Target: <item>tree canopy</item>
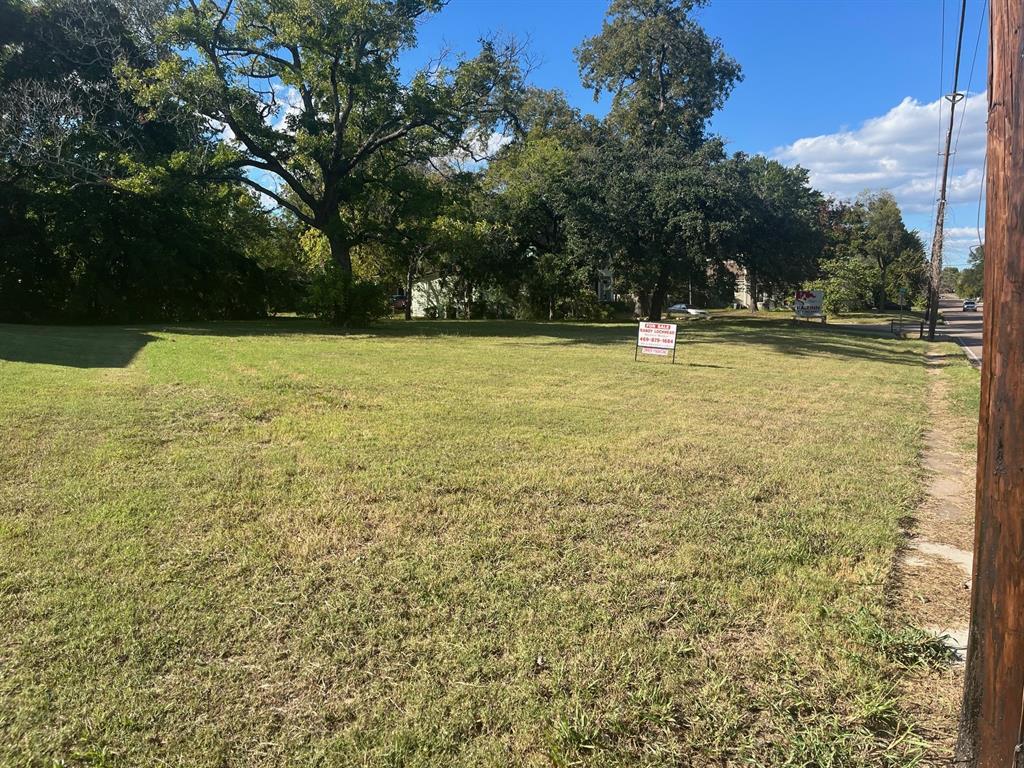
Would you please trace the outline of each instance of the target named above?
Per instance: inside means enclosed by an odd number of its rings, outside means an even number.
[[[521,87],[520,50],[514,41],[482,40],[480,53],[473,58],[440,56],[406,79],[397,67],[400,53],[416,44],[416,20],[441,8],[440,0],[377,0],[368,3],[345,0],[189,0],[179,3],[162,25],[164,37],[177,53],[137,76],[136,90],[148,105],[177,100],[204,116],[225,136],[216,153],[204,159],[214,171],[246,169],[273,176],[288,188],[287,195],[255,172],[234,177],[271,199],[327,238],[335,265],[346,282],[352,276],[350,249],[357,238],[340,210],[406,163],[426,161],[487,136],[491,129],[507,120]]]
[[[724,52],[721,42],[707,34],[692,17],[692,10],[706,3],[697,0],[612,0],[600,33],[582,43],[576,51],[583,85],[593,90],[596,98],[603,91],[614,95],[609,121],[616,129],[633,138],[655,143],[674,140],[694,149],[703,138],[706,122],[724,103],[741,75],[739,65]]]
[[[445,314],[597,318],[629,315],[655,318],[682,295],[713,306],[731,303],[735,281],[745,278],[756,310],[758,296],[784,297],[802,285],[825,286],[833,308],[884,307],[904,292],[916,298],[924,284],[924,251],[890,194],[878,191],[849,202],[827,201],[811,187],[808,171],[760,156],[727,153],[709,123],[741,78],[740,66],[696,20],[700,0],[611,0],[601,31],[575,49],[582,83],[597,96],[612,94],[611,110],[602,120],[574,108],[561,93],[530,85],[528,51],[513,39],[483,38],[472,56],[439,49],[419,70],[403,65],[403,56],[417,46],[417,25],[444,8],[441,0],[7,0],[0,8],[0,87],[8,105],[0,118],[0,220],[7,252],[0,268],[0,297],[4,320],[248,318],[276,311],[298,311],[349,324],[388,312],[389,294],[400,294],[409,317],[409,296],[421,280],[445,285]]]

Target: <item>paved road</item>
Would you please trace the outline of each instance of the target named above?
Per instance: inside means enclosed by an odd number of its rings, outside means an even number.
[[[941,330],[944,334],[957,341],[965,347],[968,357],[974,357],[980,363],[982,356],[982,313],[983,307],[979,306],[979,311],[973,312],[962,312],[962,301],[958,299],[945,297],[940,300],[940,312],[944,317],[946,324]]]

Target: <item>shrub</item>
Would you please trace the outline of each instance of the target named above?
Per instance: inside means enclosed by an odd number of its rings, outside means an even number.
[[[310,308],[314,315],[330,323],[342,325],[363,325],[388,314],[388,292],[385,287],[373,282],[354,280],[349,276],[342,273],[332,262],[328,262],[323,269],[315,274],[310,287]]]

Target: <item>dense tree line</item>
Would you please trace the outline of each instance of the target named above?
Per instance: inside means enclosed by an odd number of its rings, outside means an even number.
[[[604,120],[578,112],[560,93],[530,87],[528,55],[515,40],[483,39],[475,56],[441,54],[415,73],[399,69],[400,56],[415,45],[418,21],[444,6],[434,0],[0,0],[0,82],[6,105],[0,120],[0,321],[121,320],[255,317],[278,311],[310,312],[340,323],[366,319],[387,312],[387,296],[428,277],[444,281],[450,313],[462,316],[602,317],[617,309],[656,319],[684,290],[703,303],[728,303],[739,274],[757,296],[784,296],[800,284],[824,286],[833,310],[887,306],[903,295],[916,300],[924,288],[924,254],[917,234],[906,230],[892,195],[874,194],[850,203],[826,200],[809,185],[807,172],[760,156],[729,153],[707,124],[741,78],[740,66],[692,18],[697,0],[612,0],[601,32],[576,49],[583,85],[613,100]],[[600,303],[596,287],[608,281],[620,304]]]
[[[828,206],[825,229],[825,245],[820,263],[820,274],[813,284],[825,290],[827,308],[833,312],[873,308],[882,309],[901,303],[908,306],[925,301],[928,281],[924,247],[919,234],[906,228],[894,197],[888,192],[863,195],[851,203],[833,202]]]
[[[200,317],[252,317],[262,314],[275,279],[274,268],[261,266],[260,254],[276,225],[252,196],[242,193],[236,184],[206,180],[174,169],[182,154],[194,150],[198,125],[171,105],[147,114],[126,93],[116,72],[118,67],[146,67],[155,60],[130,15],[114,4],[10,3],[3,7],[2,75],[5,106],[0,119],[0,225],[4,253],[0,262],[0,319],[30,321],[176,319]]]
[[[984,276],[984,245],[979,245],[971,250],[969,257],[968,266],[958,272],[955,283],[954,292],[958,295],[965,298],[978,298],[983,296]]]

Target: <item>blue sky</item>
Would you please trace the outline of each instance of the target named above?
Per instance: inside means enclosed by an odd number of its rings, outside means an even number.
[[[730,149],[762,153],[811,169],[813,183],[824,192],[848,198],[865,189],[890,188],[898,198],[908,223],[930,239],[940,125],[939,97],[950,90],[959,3],[947,0],[943,28],[943,0],[884,1],[868,0],[717,0],[698,12],[703,25],[743,67],[745,77],[711,127],[728,140]],[[572,50],[584,39],[600,31],[606,3],[595,0],[451,0],[450,6],[421,24],[419,50],[406,58],[409,65],[447,45],[457,51],[474,52],[479,35],[504,32],[530,41],[531,54],[539,62],[530,79],[537,86],[562,89],[576,106],[601,116],[607,108],[607,99],[595,104],[591,95],[581,88]],[[966,89],[979,28],[982,32],[970,90],[980,95],[969,99],[957,146],[947,221],[946,263],[965,264],[968,247],[977,242],[976,225],[984,146],[984,98],[987,28],[980,27],[983,0],[968,0],[960,90]],[[945,64],[940,85],[940,55]]]

